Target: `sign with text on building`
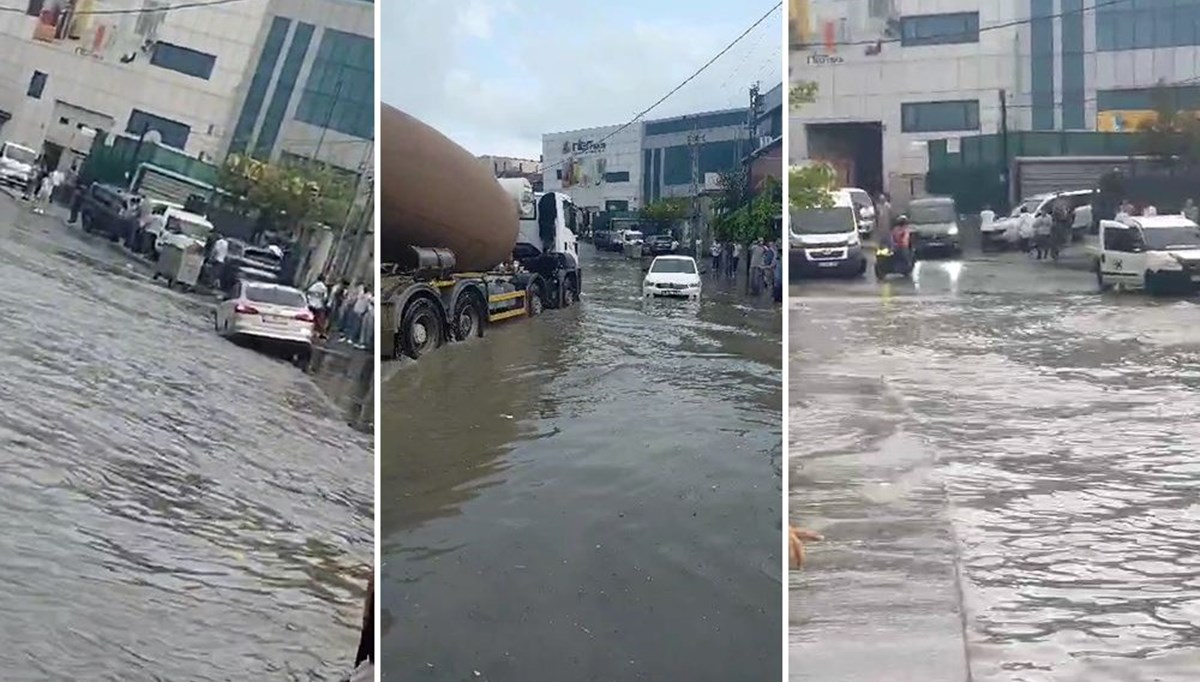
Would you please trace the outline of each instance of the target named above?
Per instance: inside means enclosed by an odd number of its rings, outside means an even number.
[[[1151,110],[1115,110],[1098,112],[1096,129],[1101,132],[1135,132],[1153,124],[1157,121],[1158,116],[1156,112]]]
[[[607,146],[605,141],[585,140],[580,139],[575,141],[564,141],[562,148],[562,153],[564,156],[569,155],[584,155],[602,153],[606,150]]]

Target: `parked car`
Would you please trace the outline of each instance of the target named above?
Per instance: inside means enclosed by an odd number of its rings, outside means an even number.
[[[142,197],[117,186],[98,183],[94,183],[88,189],[81,204],[80,216],[82,228],[86,232],[103,234],[113,241],[127,239],[137,229],[138,211]]]
[[[239,280],[252,280],[266,282],[278,282],[281,274],[283,259],[268,248],[249,245],[239,240],[230,239],[228,243],[228,250],[224,268],[219,275],[219,282],[221,290],[230,292]]]
[[[185,210],[183,204],[152,198],[146,198],[143,203],[148,205],[149,210],[145,211],[143,206],[143,217],[139,221],[134,240],[134,251],[143,254],[153,254],[155,244],[165,225],[166,220],[165,215],[169,209]]]
[[[1104,220],[1100,222],[1099,253],[1094,265],[1099,287],[1103,291],[1118,286],[1124,289],[1140,289],[1152,295],[1175,293],[1190,293],[1200,287],[1200,226],[1185,217],[1175,216],[1132,217],[1120,222]]]
[[[669,234],[651,235],[645,239],[645,245],[649,254],[654,255],[666,255],[673,254],[678,248],[678,242]]]
[[[215,226],[206,217],[179,209],[169,208],[163,214],[162,228],[157,237],[153,248],[155,253],[159,253],[168,245],[173,245],[182,249],[191,244],[195,244],[204,247]]]
[[[869,239],[875,230],[875,222],[876,212],[874,203],[868,193],[864,190],[856,188],[842,188],[843,192],[847,193],[853,206],[859,234],[861,239]]]
[[[218,333],[226,338],[255,340],[284,350],[303,363],[311,354],[314,320],[303,293],[295,288],[277,284],[239,280],[231,293],[218,304],[215,314],[215,328]]]
[[[961,255],[962,249],[958,215],[954,199],[947,197],[928,197],[912,200],[909,205],[907,215],[912,233],[912,247],[914,255],[920,256],[936,252],[953,255]]]
[[[696,262],[691,256],[656,256],[647,270],[643,283],[643,296],[648,298],[661,296],[686,298],[698,300],[702,290],[702,281]]]
[[[1025,199],[1013,209],[1008,217],[996,220],[989,226],[981,226],[981,241],[984,248],[1010,246],[1019,242],[1021,223],[1025,221],[1050,221],[1054,201],[1061,198],[1068,202],[1073,214],[1072,225],[1072,241],[1079,241],[1091,230],[1093,223],[1093,215],[1092,202],[1096,194],[1095,190],[1075,190],[1035,195]],[[1036,231],[1030,228],[1029,232]]]
[[[37,152],[30,148],[11,142],[5,142],[0,145],[0,183],[21,189],[25,188],[33,177],[38,156]]]
[[[637,230],[631,230],[627,229],[620,232],[620,245],[623,249],[626,245],[639,244],[644,244],[644,236],[642,232]]]

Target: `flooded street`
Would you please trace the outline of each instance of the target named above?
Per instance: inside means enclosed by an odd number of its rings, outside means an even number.
[[[293,366],[225,341],[214,334],[206,300],[165,289],[115,247],[50,217],[32,216],[6,195],[0,195],[0,280],[5,284],[0,430],[5,458],[0,467],[0,535],[6,544],[0,563],[0,610],[6,614],[0,665],[6,679],[181,680],[282,679],[333,680],[350,669],[357,640],[364,569],[372,560],[372,439],[346,426],[312,382]]]
[[[616,254],[598,254],[583,244],[584,298],[581,306],[491,328],[485,338],[444,347],[419,361],[388,364],[382,389],[382,664],[385,680],[484,680],[522,682],[577,680],[780,679],[781,349],[781,313],[765,296],[755,304],[706,280],[703,302],[641,301],[641,269]]]
[[[807,568],[790,576],[791,679],[839,682],[899,679],[890,673],[903,668],[907,679],[989,682],[1194,680],[1200,660],[1200,465],[1195,448],[1200,436],[1200,305],[1195,301],[1154,301],[1138,295],[1097,294],[1094,275],[1009,254],[967,261],[921,263],[917,282],[803,282],[790,287],[790,516],[827,537],[811,547]],[[871,657],[863,656],[862,640],[871,639]]]

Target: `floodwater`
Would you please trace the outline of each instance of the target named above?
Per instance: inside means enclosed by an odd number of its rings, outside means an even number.
[[[0,194],[0,279],[3,283],[4,351],[0,361],[0,441],[4,455],[0,468],[0,539],[0,610],[4,615],[0,668],[5,679],[180,680],[284,679],[333,680],[350,669],[357,642],[364,568],[372,563],[373,470],[370,438],[346,426],[308,378],[287,363],[234,345],[214,335],[207,302],[151,282],[142,266],[133,264],[117,248],[48,217],[33,216]]]
[[[895,670],[921,670],[913,679],[996,681],[1089,680],[1195,680],[1200,666],[1200,468],[1200,304],[1193,301],[1156,301],[1134,294],[1098,294],[1090,273],[1008,255],[963,262],[923,263],[918,283],[808,282],[791,287],[791,510],[795,521],[824,532],[828,541],[812,546],[807,568],[791,575],[791,669],[796,680],[893,680]],[[868,657],[860,645],[851,661],[839,642],[865,635],[877,643]]]
[[[766,296],[757,305],[707,282],[702,303],[640,300],[641,269],[616,254],[598,254],[584,246],[584,299],[580,306],[492,328],[484,338],[441,348],[418,362],[396,362],[382,388],[382,667],[387,680],[587,681],[594,680],[780,679],[781,673],[781,312]]]

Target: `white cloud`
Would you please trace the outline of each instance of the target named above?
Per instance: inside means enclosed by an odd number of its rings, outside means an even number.
[[[572,30],[565,20],[551,25],[539,21],[504,22],[505,34],[496,23],[499,12],[514,11],[513,6],[492,2],[485,9],[465,8],[459,4],[412,0],[387,11],[384,3],[381,45],[383,50],[382,82],[384,100],[431,124],[473,152],[536,157],[541,152],[541,134],[623,122],[651,104],[708,60],[748,25],[695,25],[686,18],[626,23],[591,24]],[[649,115],[654,117],[745,105],[748,87],[757,78],[767,89],[780,82],[780,30],[770,20],[708,71]],[[486,32],[493,40],[484,45],[470,43]],[[459,5],[458,12],[438,6],[447,4]],[[469,55],[486,63],[469,63]],[[472,0],[471,5],[482,5],[486,0]]]

